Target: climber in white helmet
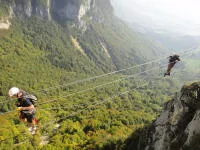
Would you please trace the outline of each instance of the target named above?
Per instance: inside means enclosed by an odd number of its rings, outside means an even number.
[[[34,117],[36,112],[36,110],[34,106],[33,99],[37,99],[36,97],[31,95],[20,89],[16,87],[13,87],[9,90],[8,95],[11,98],[17,98],[18,100],[16,105],[17,105],[19,113],[19,118],[21,121],[28,122],[29,129],[28,127],[28,130],[32,133],[30,134],[35,134],[36,128],[36,123],[38,122],[36,118]]]

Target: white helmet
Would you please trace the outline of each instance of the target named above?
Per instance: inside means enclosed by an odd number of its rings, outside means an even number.
[[[17,96],[17,95],[19,92],[20,91],[19,88],[15,87],[14,87],[10,88],[10,89],[8,93],[9,98],[10,97]]]

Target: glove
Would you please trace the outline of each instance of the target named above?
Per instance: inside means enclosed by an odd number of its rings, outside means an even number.
[[[22,107],[18,107],[17,110],[20,111],[22,110]]]

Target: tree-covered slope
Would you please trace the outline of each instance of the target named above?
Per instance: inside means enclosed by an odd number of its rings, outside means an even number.
[[[2,121],[0,139],[2,149],[93,149],[117,149],[117,145],[123,147],[123,142],[133,131],[144,126],[150,122],[157,114],[163,101],[167,100],[167,96],[159,89],[162,85],[157,87],[152,84],[147,87],[151,88],[147,91],[145,86],[137,91],[133,89],[142,84],[141,77],[137,77],[124,80],[118,80],[132,74],[137,73],[137,68],[129,71],[77,84],[66,86],[74,81],[78,81],[87,77],[91,77],[135,65],[156,57],[162,52],[160,46],[156,45],[149,40],[128,28],[124,23],[116,18],[112,14],[112,9],[109,1],[96,0],[95,5],[90,9],[80,18],[60,20],[55,14],[50,17],[53,19],[46,19],[40,14],[34,13],[27,17],[29,8],[35,8],[41,6],[33,0],[28,4],[18,0],[8,1],[2,0],[0,3],[4,2],[6,9],[12,1],[13,13],[13,17],[9,18],[12,25],[8,30],[0,30],[0,93],[1,105],[0,110],[2,113],[0,117]],[[26,126],[18,121],[17,116],[15,101],[5,97],[10,87],[16,86],[34,94],[39,98],[38,108],[36,117],[38,118],[39,122],[38,130],[36,136],[31,136],[28,132]],[[66,0],[64,4],[80,7],[83,1],[75,1],[80,3],[72,3]],[[129,90],[134,90],[128,94],[117,96],[121,93]],[[25,6],[20,10],[26,13],[19,13],[19,9],[19,5]],[[45,136],[49,144],[42,145],[44,141]],[[51,14],[54,12],[55,7],[50,6]],[[164,82],[169,83],[166,87],[170,86],[171,82],[167,80]],[[107,85],[97,88],[93,88],[103,84]],[[54,6],[56,1],[51,1]],[[120,82],[109,83],[117,80]],[[45,7],[48,5],[41,5]]]
[[[36,60],[35,63],[43,64],[48,66],[49,65],[60,70],[64,70],[67,72],[75,72],[79,78],[80,76],[86,74],[99,74],[103,72],[113,71],[112,70],[125,68],[144,61],[148,59],[151,59],[160,54],[160,47],[149,41],[140,35],[134,32],[123,23],[112,15],[112,8],[109,2],[97,1],[95,7],[82,18],[82,21],[86,30],[81,27],[77,28],[73,21],[65,20],[61,25],[54,21],[49,21],[39,17],[28,18],[24,16],[23,18],[18,18],[18,14],[16,13],[12,20],[12,27],[3,36],[5,31],[1,29],[1,39],[2,43],[1,47],[3,55],[2,56],[2,64],[7,63],[9,64],[12,59],[13,64],[20,66],[21,64],[25,65],[22,69],[29,68],[33,69],[38,67],[28,67],[32,64],[26,62],[29,60]],[[28,7],[24,1],[12,1],[12,5],[14,2],[17,8],[19,4],[25,7]],[[40,59],[43,59],[44,63],[39,62],[33,55],[34,52],[39,55]],[[13,69],[12,72],[5,72],[12,74],[11,77],[15,74],[20,74],[17,72],[25,72]],[[37,1],[31,1],[32,7],[40,6]],[[24,52],[26,56],[27,60],[20,60]],[[10,1],[4,1],[0,1],[6,6]],[[18,60],[15,60],[15,55],[18,55]],[[74,80],[69,77],[69,80]],[[72,1],[66,2],[64,3],[69,3]],[[78,4],[74,3],[78,6],[81,1]],[[19,9],[16,9],[13,13]],[[43,53],[40,56],[39,53]],[[34,69],[33,73],[36,73]],[[62,78],[61,81],[56,82],[62,82]]]

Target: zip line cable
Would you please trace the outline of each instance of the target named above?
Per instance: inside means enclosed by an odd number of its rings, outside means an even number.
[[[88,91],[101,87],[107,85],[121,81],[125,79],[131,78],[137,76],[141,74],[146,73],[153,70],[158,69],[160,66],[153,68],[142,72],[140,73],[135,74],[128,76],[127,77],[116,80],[114,80],[114,81],[99,85],[86,89],[76,92],[63,96],[60,97],[55,100],[51,100],[39,103],[39,105],[45,104],[50,102],[54,102],[62,98],[64,98],[72,96],[76,94],[78,94]],[[2,115],[7,114],[13,112],[17,110],[12,110],[4,113],[2,113],[0,115]],[[167,64],[163,65],[164,66]]]
[[[45,104],[50,102],[54,102],[62,98],[73,96],[73,95],[82,93],[88,91],[93,90],[93,89],[107,85],[121,81],[125,79],[131,78],[135,76],[139,75],[143,73],[147,73],[148,72],[164,66],[167,64],[160,66],[159,66],[145,71],[131,75],[124,78],[120,79],[107,83],[99,85],[96,86],[91,88],[76,92],[69,94],[65,96],[60,97],[55,100],[51,100],[40,103],[39,103],[40,105]],[[16,110],[13,110],[3,113],[0,114],[1,115],[7,114],[15,111]],[[188,53],[192,53],[190,52],[192,51],[188,52]]]
[[[126,91],[122,93],[118,94],[108,98],[103,101],[96,103],[94,103],[94,105],[87,106],[87,107],[77,112],[73,113],[70,114],[65,117],[59,119],[59,121],[55,121],[51,122],[51,124],[53,124],[57,122],[59,122],[70,117],[76,116],[75,115],[80,113],[86,110],[94,107],[100,104],[110,101],[115,98],[128,93],[131,91],[129,90],[130,91]],[[7,140],[18,137],[20,135],[24,134],[24,135],[28,133],[22,133],[17,135],[16,135],[12,137],[11,137],[1,140],[0,141],[1,142],[7,141]],[[134,89],[138,89],[138,88],[146,86],[148,84],[144,84],[135,88]],[[50,125],[50,123],[47,123],[49,124],[45,124],[44,126]],[[131,90],[132,92],[133,90],[133,89]]]
[[[132,90],[137,89],[145,86],[149,84],[146,84],[148,83],[144,84],[140,86],[138,86],[131,90],[126,91],[121,93],[108,98],[104,100],[93,105],[88,106],[85,108],[80,110],[80,111],[73,113],[70,114],[65,117],[59,119],[59,121],[54,121],[54,123],[59,122],[70,117],[72,117],[86,110],[94,107],[101,104],[106,102],[109,101],[110,101],[115,98],[128,93],[131,91],[134,91]],[[158,78],[162,78],[164,77],[160,77]],[[48,125],[47,123],[45,126]],[[190,56],[189,54],[188,57]]]
[[[54,121],[50,123],[53,124],[57,122],[59,122],[70,117],[72,117],[88,109],[93,108],[96,106],[106,102],[108,102],[115,98],[128,93],[131,91],[133,91],[135,89],[142,88],[140,87],[145,87],[147,84],[148,83],[144,84],[135,88],[131,90],[127,91],[124,92],[113,96],[108,98],[103,101],[96,103],[94,103],[94,105],[87,106],[87,107],[77,112],[73,113],[70,114],[65,117],[59,119],[59,121]],[[24,134],[24,135],[28,133],[23,133],[21,134],[16,135],[12,137],[11,137],[1,140],[0,141],[1,142],[3,142],[10,139],[18,137],[20,135]],[[47,126],[51,124],[49,123],[44,125],[41,127],[41,128],[45,126]],[[54,109],[49,109],[51,110],[55,109],[53,108]],[[60,108],[58,109],[63,109],[61,108]]]
[[[69,94],[65,96],[60,97],[55,100],[51,100],[44,102],[40,103],[40,105],[43,104],[50,102],[53,102],[58,100],[59,99],[68,97],[73,96],[73,95],[82,93],[88,91],[101,87],[112,84],[113,83],[119,82],[125,79],[132,78],[144,73],[147,73],[148,72],[159,68],[159,66],[157,67],[155,67],[147,70],[140,73],[135,73],[137,74],[130,75],[126,77],[116,80],[103,84],[98,85],[90,88],[79,91]]]
[[[105,99],[104,100],[93,105],[88,106],[85,108],[77,112],[73,113],[70,114],[65,117],[60,118],[58,121],[54,121],[53,123],[59,122],[70,117],[72,117],[88,109],[93,108],[96,106],[106,102],[110,101],[115,98],[128,93],[131,91],[133,91],[133,88],[132,90],[126,91],[122,93],[115,95],[109,98]],[[3,142],[9,139],[14,138],[20,135],[22,134],[20,134],[18,135],[14,135],[16,136],[11,137],[1,140],[0,141],[1,142]],[[148,83],[144,84],[140,86],[135,87],[134,89],[137,89],[145,86],[149,84],[146,84]],[[46,126],[49,124],[44,125]],[[24,134],[26,134],[25,132]]]
[[[141,66],[155,62],[160,61],[158,60],[162,60],[160,59],[162,58],[155,60],[147,62],[146,62],[142,64],[137,65],[132,67],[127,68],[116,71],[111,72],[109,73],[96,76],[80,80],[72,82],[68,84],[64,85],[60,85],[56,86],[41,90],[38,90],[35,92],[46,91],[50,89],[53,89],[65,86],[67,86],[80,83],[87,81],[88,81],[99,78],[104,77],[108,75],[114,74],[120,72],[127,70],[128,70]],[[67,118],[82,112],[85,110],[92,108],[107,101],[109,101],[116,97],[120,96],[129,92],[130,91],[127,91],[122,93],[107,99],[101,102],[94,104],[96,105],[89,106],[82,110],[67,116],[64,118],[64,117],[60,119],[60,121],[66,118]],[[19,135],[16,135],[16,136],[8,138],[6,139],[9,139],[17,137]],[[139,88],[143,86],[146,86],[146,84],[145,84],[141,86],[139,86],[136,88],[135,89]],[[0,141],[1,142],[7,140],[5,139],[1,140]],[[118,80],[116,81],[121,81],[122,79]],[[6,114],[10,112],[8,112],[3,113]],[[107,85],[106,83],[105,85]],[[99,87],[98,85],[97,87]]]
[[[37,91],[32,91],[32,93],[44,92],[45,90],[45,92],[49,90],[54,89],[61,87],[66,87],[71,85],[78,84],[83,82],[88,81],[99,78],[104,77],[108,75],[110,75],[120,72],[127,70],[128,70],[142,66],[144,66],[144,65],[159,61],[159,60],[163,59],[161,58],[154,60],[147,62],[146,62],[142,64],[137,65],[127,68],[122,69],[120,70],[114,71],[109,73],[96,76],[80,80],[72,82],[67,84],[54,86],[44,89],[36,90]],[[5,102],[3,101],[1,101],[0,104]]]
[[[99,100],[96,104],[95,102],[94,105],[90,105],[85,108],[78,111],[74,113],[72,113],[66,116],[61,118],[57,121],[54,121],[50,123],[48,123],[40,127],[42,128],[49,125],[60,122],[61,121],[70,117],[72,117],[88,109],[96,107],[96,106],[104,103],[110,101],[115,98],[128,93],[129,92],[135,90],[133,89],[137,89],[148,85],[146,82],[145,84],[138,86],[131,90],[126,91],[118,94],[114,95],[113,96],[106,99],[103,99],[105,100],[99,102]]]
[[[69,117],[75,116],[75,115],[80,113],[88,109],[96,107],[96,106],[104,103],[110,101],[115,98],[128,93],[131,91],[129,90],[127,91],[126,91],[122,93],[115,95],[109,98],[105,99],[104,100],[93,105],[91,105],[81,110],[74,113],[70,114],[65,117],[58,119],[60,120],[56,122],[59,122]],[[135,88],[133,89],[136,89],[149,85],[146,83],[140,86],[138,86]]]
[[[85,110],[90,109],[88,108],[92,108],[98,105],[111,100],[122,95],[129,93],[129,92],[135,90],[133,89],[137,89],[145,86],[149,84],[146,84],[148,83],[144,84],[140,86],[138,86],[134,88],[131,90],[126,91],[119,94],[113,96],[109,98],[104,100],[104,101],[99,102],[94,105],[86,107],[86,108],[72,114],[68,115],[67,116],[60,119],[58,120],[60,121],[65,119],[69,117],[71,117],[84,111]],[[161,76],[160,78],[162,78]]]
[[[78,104],[68,107],[61,107],[64,108],[70,108],[74,107],[85,106],[87,104],[82,103],[80,104],[76,105]],[[38,108],[41,110],[50,110],[52,108]],[[143,80],[147,77],[142,77],[144,78],[140,78],[140,83],[141,82],[141,80]],[[139,81],[138,83],[134,83],[137,85],[139,84]],[[64,105],[66,103],[61,103]],[[56,107],[55,110],[57,109]],[[132,88],[134,88],[133,86]],[[62,98],[62,97],[61,96],[61,98]],[[46,101],[45,100],[45,102],[46,102]]]
[[[52,108],[39,108],[39,110],[55,110],[64,109],[76,107],[83,106],[85,106],[89,104],[80,103],[82,104],[78,104],[68,107],[70,106],[66,107]],[[94,102],[90,104],[92,104],[92,105],[96,103],[97,102]],[[146,77],[142,79],[143,81]],[[133,87],[132,89],[134,89]],[[100,97],[99,99],[101,99]],[[131,90],[131,89],[130,88],[130,90]],[[103,98],[102,97],[102,99],[103,99]],[[62,102],[62,104],[63,104],[63,103]]]
[[[155,60],[148,62],[142,64],[127,68],[115,71],[109,73],[96,76],[80,80],[69,83],[68,84],[60,85],[48,88],[39,90],[35,92],[45,91],[58,88],[63,87],[69,86],[71,85],[78,84],[83,82],[88,81],[99,78],[104,77],[108,75],[110,75],[120,72],[127,70],[128,70],[138,67],[148,64],[155,62],[161,59],[160,57],[158,60]]]
[[[104,74],[91,77],[80,80],[75,81],[67,84],[54,86],[44,89],[36,90],[37,91],[32,91],[33,93],[36,92],[34,93],[40,92],[44,92],[45,90],[45,92],[49,90],[58,88],[62,87],[66,87],[71,85],[78,84],[83,82],[88,81],[99,78],[114,74],[119,73],[117,72],[121,72],[127,70],[128,70],[142,66],[153,63],[154,62],[160,61],[162,59],[167,57],[169,55],[165,56],[167,55],[163,56],[160,58],[150,61],[146,62],[142,64],[137,65],[127,68],[126,68],[119,70],[111,72]],[[181,53],[179,54],[190,52],[192,51],[190,50],[186,51],[179,52]]]
[[[167,57],[165,55],[164,57],[157,59],[147,62],[145,62],[145,63],[134,66],[127,68],[122,69],[120,70],[114,71],[109,73],[96,76],[88,78],[81,80],[76,81],[63,85],[59,85],[51,87],[48,88],[35,91],[31,91],[37,93],[37,92],[41,92],[48,91],[48,89],[55,89],[61,87],[67,87],[67,86],[76,84],[81,83],[87,81],[91,81],[89,80],[96,79],[101,77],[105,77],[105,76],[114,74],[120,72],[127,70],[129,70],[137,67],[144,66],[144,65],[159,61],[160,60],[163,58]],[[188,53],[190,53],[196,50],[191,51],[193,50],[188,50],[186,51],[179,52],[181,53],[179,54],[183,53],[183,56]],[[6,99],[5,101],[1,102],[0,103],[0,104],[5,103]]]
[[[77,112],[73,114],[71,114],[65,117],[67,118],[72,116],[76,114],[77,113],[83,112],[83,111],[96,106],[105,102],[108,101],[112,100],[112,99],[125,94],[129,92],[127,91],[116,95],[114,95],[114,96],[104,100],[104,101],[99,102],[94,105],[90,106],[89,106],[85,108],[80,111]],[[11,139],[19,136],[20,135],[25,134],[27,133],[24,133],[16,135],[12,137],[11,137],[1,140],[0,141],[1,142],[3,142],[9,139]],[[144,85],[136,87],[135,89],[146,86],[148,84],[144,84]],[[61,121],[61,119],[64,120],[62,119],[66,119],[64,117],[62,118],[58,120]],[[44,125],[46,126],[50,123],[46,124]]]
[[[74,92],[65,96],[60,97],[55,100],[50,100],[45,102],[39,103],[41,104],[45,104],[45,103],[57,101],[59,99],[72,96],[76,94],[78,94],[88,91],[98,88],[104,86],[109,85],[113,83],[119,82],[125,79],[132,78],[140,75],[141,74],[149,72],[153,70],[158,69],[161,67],[165,67],[166,65],[165,63],[164,65],[158,66],[147,70],[139,73],[136,73],[132,75],[130,75],[126,77],[116,80],[103,84],[98,85],[90,88],[86,89],[76,92]]]
[[[158,68],[166,66],[166,64],[164,65],[155,67],[145,71],[131,75],[127,76],[127,77],[116,80],[114,80],[114,81],[99,85],[95,86],[94,87],[83,90],[69,94],[65,96],[62,96],[58,98],[55,100],[51,100],[40,103],[39,103],[40,105],[45,104],[50,102],[54,102],[62,98],[64,98],[72,96],[76,94],[80,94],[81,93],[92,90],[97,88],[100,87],[114,83],[122,81],[122,80],[130,78],[135,77],[141,74],[146,73],[153,70],[158,69]],[[15,111],[16,110],[12,110],[4,113],[1,113],[0,115],[7,114]]]
[[[64,109],[78,106],[82,106],[81,105],[84,106],[86,104],[78,104],[80,105],[75,105],[70,107],[64,107],[54,108],[42,109],[43,110],[53,110]],[[186,58],[190,56],[192,54],[189,54],[189,55],[184,58]],[[175,72],[177,72],[176,70]],[[184,61],[184,60],[183,59],[183,61]],[[41,108],[40,109],[41,111]]]
[[[48,110],[56,110],[57,108],[48,108]],[[97,87],[89,88],[89,89],[86,89],[86,90],[95,89]],[[43,103],[48,103],[48,102],[52,102],[52,100],[49,101],[47,101]],[[83,105],[84,106],[85,104],[75,105],[75,106],[80,106],[80,105]],[[185,58],[189,57],[191,54],[188,55]],[[59,99],[65,97],[65,96],[60,97]],[[158,67],[153,68],[153,69],[158,68]],[[115,80],[114,82],[118,81],[118,80]],[[72,94],[77,94],[77,93],[72,93]],[[67,95],[67,96],[72,96],[72,95]],[[63,107],[61,108],[62,109],[62,108],[66,108],[66,107]],[[46,110],[46,109],[42,109],[42,110]],[[161,68],[162,66],[159,66]],[[122,80],[121,78],[120,80]],[[100,84],[99,86],[101,86]],[[84,92],[85,90],[83,90]],[[55,101],[54,99],[53,101]],[[68,106],[67,108],[69,108]],[[56,100],[57,101],[58,99]],[[80,92],[82,92],[80,91]],[[163,65],[164,66],[164,65]],[[143,73],[143,72],[142,72]],[[111,82],[110,82],[111,83]],[[113,82],[112,82],[113,83]],[[74,107],[74,106],[73,106]],[[71,108],[71,107],[70,107]]]
[[[70,95],[64,96],[61,97],[56,100],[52,100],[44,102],[43,104],[51,102],[56,101],[61,98],[69,96],[73,96],[71,95],[73,94],[78,94],[76,93],[77,92],[73,93]],[[48,109],[39,108],[41,111],[41,109],[44,110],[56,110],[59,108],[46,108]],[[145,71],[145,72],[149,71],[148,72],[155,69],[156,68],[160,68],[163,66],[158,66],[160,67],[156,67],[152,69]],[[122,79],[116,80],[112,82],[108,83],[110,84],[114,82],[116,82],[120,80],[124,79],[123,77]],[[80,105],[84,106],[86,104],[82,104],[78,105],[75,105],[72,107],[77,106],[82,106]],[[86,89],[87,90],[89,90],[94,89],[98,86],[92,88]],[[70,108],[68,107],[63,107],[59,109],[66,108]],[[84,90],[82,91],[78,91],[82,93],[84,91],[86,90]],[[104,84],[102,85],[97,85],[100,86],[104,86]],[[189,55],[184,58],[191,56]],[[133,76],[132,74],[131,77]],[[142,73],[144,73],[143,71]],[[130,77],[129,75],[128,77]]]
[[[52,110],[65,109],[77,106],[82,106],[80,105],[84,106],[86,104],[82,104],[78,105],[75,105],[70,107],[66,107],[52,108],[48,108],[46,109],[40,108],[41,111],[41,109],[44,110]],[[185,57],[186,58],[190,56],[192,55],[190,54]],[[162,78],[164,77],[162,76],[156,79]],[[173,71],[176,72],[178,71]],[[160,67],[162,67],[161,65]],[[183,59],[183,61],[184,61],[184,60]],[[133,89],[134,89],[134,88],[133,87]]]
[[[113,74],[127,70],[128,70],[138,67],[148,64],[159,61],[160,60],[163,58],[167,57],[166,56],[158,59],[157,59],[147,62],[145,62],[145,63],[134,66],[127,68],[122,69],[120,70],[114,71],[109,73],[96,76],[80,80],[72,82],[67,84],[54,86],[44,89],[33,91],[31,92],[36,92],[34,93],[48,91],[48,89],[55,89],[61,87],[66,87],[70,85],[81,83],[87,81],[91,81],[89,80],[96,79],[101,77],[105,77],[105,76]],[[186,53],[186,54],[197,50],[192,50],[190,49],[186,51],[184,49],[181,53],[180,51],[180,55],[182,52],[183,54]],[[1,101],[0,104],[3,103],[5,103],[6,99],[5,101]]]

